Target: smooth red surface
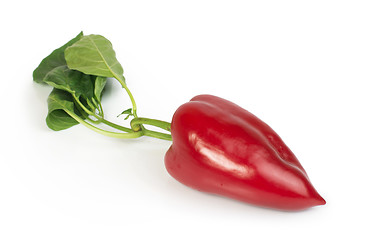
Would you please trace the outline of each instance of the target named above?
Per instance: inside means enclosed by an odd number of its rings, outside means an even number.
[[[233,103],[218,97],[207,95],[195,96],[191,101],[180,106],[174,114],[171,127],[173,142],[165,157],[166,168],[169,174],[182,183],[190,187],[201,191],[225,196],[259,206],[285,210],[302,210],[313,206],[325,204],[325,200],[319,195],[310,182],[306,172],[295,156],[276,133],[266,124],[249,112]]]

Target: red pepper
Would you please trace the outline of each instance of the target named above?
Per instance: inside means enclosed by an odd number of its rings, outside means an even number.
[[[276,133],[266,124],[248,111],[224,99],[209,95],[201,95],[195,97],[178,108],[173,117],[171,128],[173,143],[165,157],[165,164],[168,172],[176,179],[187,186],[201,191],[225,196],[259,206],[284,210],[300,210],[326,203],[313,187],[304,169],[295,156]]]

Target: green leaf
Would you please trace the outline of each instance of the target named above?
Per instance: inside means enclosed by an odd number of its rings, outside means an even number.
[[[107,80],[107,78],[105,77],[96,77],[95,81],[94,94],[97,100],[100,101],[101,101],[102,93],[106,84]]]
[[[65,60],[64,52],[67,47],[70,46],[76,42],[83,37],[83,32],[80,32],[77,36],[61,47],[55,50],[48,56],[42,60],[38,67],[34,70],[33,75],[33,80],[38,83],[41,83],[49,72],[55,68],[67,64]]]
[[[94,87],[92,79],[96,78],[95,76],[87,75],[81,72],[69,69],[65,64],[64,66],[60,66],[55,68],[48,73],[44,79],[44,82],[58,89],[64,90],[78,97],[82,96],[86,99],[91,99],[94,95]]]
[[[130,108],[125,110],[116,117],[118,117],[122,115],[127,115],[124,120],[126,120],[131,116],[133,116],[132,109],[133,108]]]
[[[78,124],[78,122],[68,114],[65,110],[72,112],[74,112],[75,107],[74,105],[73,98],[70,93],[59,89],[54,88],[50,94],[47,101],[48,103],[48,114],[46,120],[47,126],[51,129],[55,131],[63,130],[71,127]]]
[[[65,57],[68,67],[82,72],[88,74],[104,77],[111,77],[115,78],[121,82],[121,83],[125,83],[125,80],[123,76],[123,69],[121,65],[116,58],[115,52],[110,41],[104,37],[100,35],[88,35],[83,37],[65,50]]]

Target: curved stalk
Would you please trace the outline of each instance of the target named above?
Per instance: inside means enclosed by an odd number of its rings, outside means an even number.
[[[121,126],[117,124],[111,122],[105,119],[101,116],[96,115],[96,114],[85,107],[78,98],[74,95],[74,98],[75,100],[78,104],[87,114],[92,116],[96,118],[97,120],[98,121],[94,121],[87,117],[86,118],[94,122],[95,123],[99,123],[101,122],[109,126],[118,130],[119,130],[130,133],[135,131],[132,130],[132,129]],[[103,113],[103,108],[102,111]]]
[[[74,113],[65,109],[64,109],[70,116],[83,125],[94,131],[103,135],[111,137],[127,139],[132,138],[137,138],[144,135],[142,131],[133,132],[129,132],[121,133],[113,132],[101,129],[94,126],[88,123],[82,119]]]
[[[171,132],[171,123],[164,121],[153,119],[147,118],[137,117],[133,119],[132,120],[130,123],[131,126],[134,131],[139,131],[140,129],[140,125],[145,124],[154,126],[165,130]]]
[[[172,139],[171,134],[168,134],[150,130],[147,129],[142,126],[144,124],[151,125],[165,130],[171,132],[170,127],[171,127],[171,123],[159,120],[146,118],[135,118],[130,122],[131,128],[135,131],[142,131],[143,135],[152,137],[171,141]]]
[[[114,123],[102,118],[103,119],[100,119],[102,123],[103,123],[109,126],[118,130],[119,130],[130,133],[130,132],[134,132],[134,130],[130,128],[124,127],[120,125]]]
[[[146,129],[142,129],[141,132],[143,132],[143,135],[164,140],[172,141],[172,136],[170,134],[162,133],[154,131],[153,131]]]
[[[131,92],[126,85],[123,86],[125,86],[124,88],[129,96],[131,100],[132,106],[132,112],[134,117],[138,117],[137,114],[137,108],[136,103],[133,96]]]

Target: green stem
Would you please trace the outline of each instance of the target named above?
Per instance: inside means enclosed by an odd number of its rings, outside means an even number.
[[[125,80],[124,76],[122,76],[120,77],[113,73],[116,80],[118,80],[123,88],[125,89],[130,99],[132,104],[132,108],[134,117],[138,117],[137,114],[137,108],[135,100],[131,92],[127,86],[125,82]]]
[[[73,96],[75,100],[78,104],[86,113],[95,117],[96,117],[96,114],[94,113],[90,110],[83,105],[85,104],[82,104],[78,97],[74,94],[73,95]]]
[[[108,131],[98,128],[88,123],[79,117],[79,116],[72,112],[68,110],[64,109],[70,116],[80,123],[92,130],[103,135],[111,137],[127,139],[132,138],[137,138],[144,135],[142,131],[132,132],[120,133]]]
[[[137,114],[137,108],[136,103],[133,96],[131,92],[126,85],[124,85],[124,89],[125,89],[130,98],[132,103],[132,107],[133,115],[134,117],[138,117]]]
[[[171,141],[172,139],[171,134],[168,134],[155,131],[149,130],[143,127],[142,124],[145,124],[154,126],[165,130],[171,132],[171,128],[170,130],[171,124],[167,122],[159,120],[146,118],[135,118],[130,122],[131,128],[135,131],[142,131],[143,135],[152,137]]]
[[[103,119],[104,117],[104,113],[103,108],[100,101],[96,101],[94,97],[93,99],[92,99],[95,105],[97,105],[97,108],[99,112],[99,114]]]
[[[100,119],[102,123],[103,123],[109,126],[118,130],[120,130],[126,132],[134,132],[131,128],[127,128],[117,124],[111,122],[107,120],[102,118],[103,119]]]
[[[144,128],[144,129],[141,130],[141,133],[142,131],[144,136],[148,136],[151,137],[165,140],[172,141],[172,136],[170,134],[162,133],[154,131],[149,130]]]
[[[90,108],[91,111],[94,112],[96,111],[94,110],[98,107],[94,105],[89,99],[85,99],[87,103]]]
[[[89,121],[93,123],[97,124],[101,122],[101,117],[98,116],[94,113],[85,107],[84,104],[83,105],[77,96],[73,94],[74,100],[77,105],[76,105],[78,109],[81,114],[82,115]],[[90,115],[96,118],[98,120],[92,120],[94,119],[89,118]]]
[[[134,132],[132,129],[121,126],[117,124],[111,122],[107,120],[102,117],[97,115],[85,107],[78,98],[74,95],[75,100],[78,104],[87,114],[92,116],[98,119],[95,123],[97,123],[101,122],[109,126],[118,130],[119,130],[130,133]],[[92,121],[94,121],[87,117],[89,116],[85,117],[87,118]],[[103,107],[102,109],[102,114],[103,112]]]
[[[140,129],[140,125],[145,124],[154,126],[165,130],[171,132],[171,123],[164,121],[153,119],[147,118],[137,117],[133,119],[132,120],[130,123],[131,126],[134,131],[139,131]]]
[[[81,106],[82,104],[79,100],[78,102],[74,95],[73,94],[74,98],[74,101],[75,105],[79,112],[84,118],[88,118],[89,116],[89,114],[84,111]]]

